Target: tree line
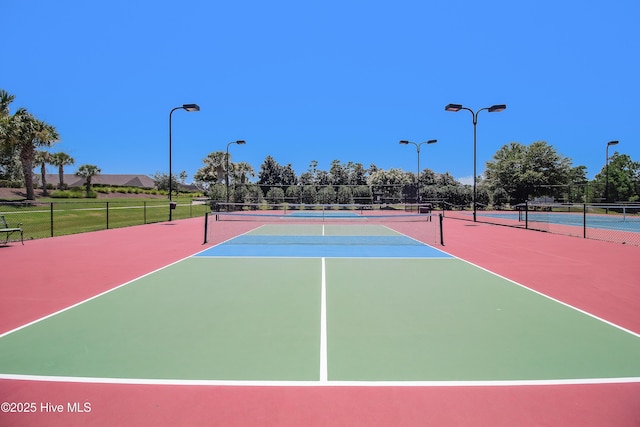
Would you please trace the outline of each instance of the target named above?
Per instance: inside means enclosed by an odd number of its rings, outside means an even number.
[[[358,162],[333,160],[328,170],[319,169],[317,161],[312,160],[305,172],[297,175],[291,164],[282,165],[271,156],[267,156],[256,174],[253,166],[245,162],[232,162],[227,152],[218,151],[208,154],[203,160],[203,165],[194,175],[194,185],[214,199],[238,202],[287,201],[306,203],[397,202],[444,201],[457,206],[468,206],[473,199],[472,187],[459,182],[448,173],[437,173],[428,168],[420,171],[419,175],[396,168],[382,169],[373,164],[366,167]],[[586,166],[573,166],[571,159],[557,152],[555,148],[544,141],[537,141],[528,145],[512,142],[501,147],[487,163],[484,175],[477,177],[477,202],[481,205],[503,206],[543,197],[549,197],[559,201],[583,203],[602,202],[640,202],[640,163],[623,154],[614,152],[607,165],[590,182],[586,176]],[[24,183],[28,199],[35,199],[33,169],[39,167],[43,187],[46,193],[45,169],[47,164],[58,166],[59,178],[58,188],[66,188],[63,181],[64,167],[76,163],[72,157],[63,152],[51,153],[47,150],[61,139],[54,126],[38,119],[24,108],[19,108],[11,115],[10,105],[16,97],[0,88],[0,181]],[[90,189],[91,177],[102,172],[96,165],[81,165],[75,174],[86,178],[87,193]],[[168,187],[168,177],[163,173],[156,173],[153,177],[158,188]],[[187,179],[185,171],[173,177],[173,188],[178,188]],[[227,176],[230,184],[227,190]]]
[[[307,170],[298,176],[290,164],[282,165],[271,156],[266,157],[257,174],[252,166],[243,162],[235,164],[222,150],[208,155],[204,160],[204,165],[194,176],[196,185],[213,198],[222,201],[227,198],[226,178],[229,173],[229,201],[257,203],[266,200],[270,202],[329,203],[406,202],[445,201],[454,206],[468,206],[473,200],[472,187],[459,182],[447,172],[437,173],[426,167],[417,177],[415,173],[393,168],[386,170],[372,164],[366,169],[361,163],[333,161],[328,171],[318,168],[318,162],[312,159]],[[552,198],[558,201],[577,203],[606,202],[605,195],[609,197],[609,202],[640,202],[640,163],[634,161],[627,155],[615,153],[611,156],[607,174],[604,169],[590,182],[586,177],[586,166],[572,166],[571,159],[562,155],[546,142],[538,141],[527,145],[513,142],[500,148],[486,165],[485,175],[477,178],[477,201],[480,205],[501,207],[539,198]],[[606,192],[606,181],[610,188]],[[249,180],[257,177],[254,183]]]

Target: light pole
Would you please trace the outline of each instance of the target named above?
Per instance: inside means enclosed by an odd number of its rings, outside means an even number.
[[[477,206],[477,182],[476,161],[477,153],[476,146],[477,134],[476,130],[478,113],[481,111],[486,110],[489,112],[500,112],[506,109],[506,104],[497,104],[490,107],[482,108],[474,112],[471,108],[464,107],[460,104],[449,104],[445,106],[445,111],[456,112],[463,110],[471,112],[473,118],[474,134],[474,158],[473,195],[473,221],[476,222]]]
[[[418,166],[417,173],[417,199],[419,204],[421,202],[420,191],[420,186],[419,182],[420,176],[420,147],[424,144],[433,144],[437,142],[437,138],[432,140],[429,140],[424,142],[418,143],[413,142],[405,140],[402,140],[398,143],[405,145],[412,144],[416,146],[417,154],[417,162]]]
[[[606,149],[606,155],[605,178],[606,176],[605,185],[605,202],[609,203],[609,176],[608,172],[609,154],[608,155],[609,146],[616,145],[620,142],[616,140],[613,141],[609,141],[607,144]]]
[[[229,205],[228,207],[229,201],[229,146],[233,144],[243,145],[247,143],[243,140],[236,140],[238,141],[233,141],[228,143],[227,145],[226,152],[226,175],[225,173],[226,179],[226,194],[227,210],[229,210]]]
[[[170,112],[169,117],[169,198],[170,204],[169,217],[169,221],[172,221],[172,212],[175,206],[173,205],[172,198],[172,113],[176,110],[183,109],[189,112],[200,111],[200,107],[196,104],[183,104],[182,106],[173,108]]]

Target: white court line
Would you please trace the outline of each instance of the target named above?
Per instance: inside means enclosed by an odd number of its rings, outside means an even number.
[[[321,261],[321,304],[320,335],[320,382],[326,382],[328,378],[327,343],[327,326],[326,303],[326,264],[324,256]]]
[[[213,386],[241,386],[264,387],[395,387],[481,387],[512,386],[547,386],[570,385],[605,384],[640,383],[640,377],[598,378],[571,379],[522,380],[433,381],[303,381],[263,381],[241,380],[196,380],[174,379],[113,378],[82,377],[48,376],[8,374],[0,374],[0,380],[55,382],[76,383],[115,384],[160,385]]]

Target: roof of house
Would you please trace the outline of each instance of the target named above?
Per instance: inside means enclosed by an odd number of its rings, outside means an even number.
[[[131,174],[100,174],[92,177],[92,184],[106,185],[127,187],[151,188],[155,188],[155,182],[149,177],[145,175]],[[76,187],[83,186],[86,182],[85,178],[77,176],[73,174],[63,174],[63,182],[69,187]],[[59,183],[59,174],[46,174],[47,183],[54,185],[54,186]]]

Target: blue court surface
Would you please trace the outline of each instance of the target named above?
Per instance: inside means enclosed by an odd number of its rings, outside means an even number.
[[[403,235],[369,236],[317,235],[281,236],[250,234],[244,234],[197,254],[201,257],[277,257],[298,258],[302,257],[327,258],[451,258],[449,255],[437,249]]]

